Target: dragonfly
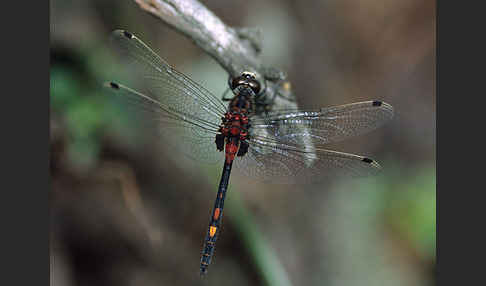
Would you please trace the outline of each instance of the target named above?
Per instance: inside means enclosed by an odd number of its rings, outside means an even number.
[[[266,106],[262,109],[262,98],[264,91],[261,82],[257,80],[254,73],[246,71],[228,81],[233,95],[227,103],[187,76],[175,69],[132,33],[122,30],[117,30],[112,33],[112,41],[116,49],[127,64],[126,69],[133,71],[134,75],[143,79],[143,86],[136,89],[115,81],[108,82],[104,85],[113,91],[114,95],[125,100],[139,110],[145,111],[160,125],[161,139],[173,139],[175,148],[192,159],[206,163],[223,163],[223,168],[202,251],[200,262],[200,275],[206,274],[215,250],[215,246],[221,226],[225,199],[233,166],[250,177],[266,182],[280,183],[319,182],[342,175],[358,177],[373,175],[379,171],[381,167],[376,161],[367,157],[325,149],[323,145],[366,133],[381,126],[393,117],[393,109],[391,105],[379,100],[367,101],[311,110],[305,110],[294,108],[279,110]]]

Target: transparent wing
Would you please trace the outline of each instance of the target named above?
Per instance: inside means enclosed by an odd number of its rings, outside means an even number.
[[[323,149],[322,145],[365,133],[377,128],[393,117],[393,109],[389,104],[378,101],[367,101],[312,111],[284,110],[270,113],[262,117],[258,116],[251,117],[251,126],[249,138],[249,152],[243,157],[237,158],[235,165],[246,174],[264,181],[270,181],[279,183],[304,182],[317,182],[342,175],[360,177],[376,174],[380,169],[379,164],[374,160],[361,156]]]
[[[170,66],[137,37],[127,31],[117,30],[112,33],[111,40],[114,47],[119,54],[123,63],[125,63],[125,69],[131,72],[134,78],[141,79],[143,84],[136,90],[118,83],[105,84],[118,94],[120,98],[139,110],[149,112],[152,119],[160,123],[160,131],[157,135],[160,139],[162,144],[168,144],[194,159],[208,163],[220,162],[223,156],[216,149],[214,141],[222,117],[227,110],[222,101],[207,90]]]
[[[264,133],[280,142],[292,145],[301,144],[303,140],[313,143],[315,147],[320,147],[325,144],[340,141],[349,137],[363,134],[379,127],[389,120],[393,117],[393,110],[392,106],[384,102],[378,101],[367,101],[326,108],[316,111],[287,110],[283,111],[273,112],[264,117],[256,117],[251,119],[252,128],[254,133]]]
[[[191,115],[200,119],[200,120],[218,124],[222,115],[226,112],[226,108],[221,100],[203,87],[173,68],[156,54],[145,44],[135,36],[123,30],[117,30],[112,33],[111,39],[114,47],[119,53],[126,69],[132,72],[133,76],[143,80],[143,85],[140,91],[148,97],[157,101],[168,108],[173,112],[183,115]]]
[[[183,114],[175,112],[170,108],[155,100],[135,90],[114,82],[104,84],[110,88],[122,101],[126,102],[128,107],[144,112],[148,113],[150,118],[157,123],[159,132],[154,137],[162,142],[160,144],[166,144],[177,150],[198,161],[206,163],[217,163],[222,161],[223,157],[222,152],[218,152],[214,142],[215,136],[218,132],[218,125],[206,119],[202,120],[196,116],[188,114]]]
[[[377,174],[381,168],[377,162],[371,159],[362,156],[322,149],[315,149],[311,151],[307,151],[303,148],[299,148],[271,141],[266,138],[253,138],[249,140],[250,142],[249,151],[244,157],[238,157],[235,161],[235,166],[245,174],[258,180],[284,184],[300,182],[306,183],[319,182],[342,176],[362,177]]]

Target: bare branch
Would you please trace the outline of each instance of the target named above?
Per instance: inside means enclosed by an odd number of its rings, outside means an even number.
[[[207,8],[197,1],[191,0],[134,0],[139,4],[141,8],[156,16],[191,39],[200,47],[214,58],[233,76],[239,75],[242,71],[255,68],[254,73],[260,69],[260,64],[257,58],[257,54],[251,42],[240,39],[236,30],[227,26]]]
[[[282,85],[286,78],[285,72],[263,66],[259,56],[262,41],[260,31],[253,28],[232,28],[224,24],[217,16],[196,0],[134,0],[142,9],[159,18],[168,25],[190,38],[197,45],[210,55],[233,77],[240,75],[243,71],[249,71],[255,73],[258,79],[266,89],[266,97],[275,98],[275,105],[282,109],[296,107],[288,82]],[[276,96],[283,94],[288,98]]]

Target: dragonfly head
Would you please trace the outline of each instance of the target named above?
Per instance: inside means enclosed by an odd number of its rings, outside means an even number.
[[[253,91],[255,95],[258,95],[261,89],[261,85],[259,81],[256,78],[255,74],[251,72],[245,71],[244,71],[241,75],[235,78],[230,79],[230,85],[232,90],[234,90],[239,87],[244,87],[249,88]]]

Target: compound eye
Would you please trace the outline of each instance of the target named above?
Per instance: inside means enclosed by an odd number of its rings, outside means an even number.
[[[246,79],[244,77],[240,76],[235,78],[231,81],[231,89],[235,89],[238,86],[245,83],[246,81]]]
[[[258,95],[260,91],[261,87],[259,82],[255,80],[250,80],[249,83],[250,88],[251,88],[256,95]]]

